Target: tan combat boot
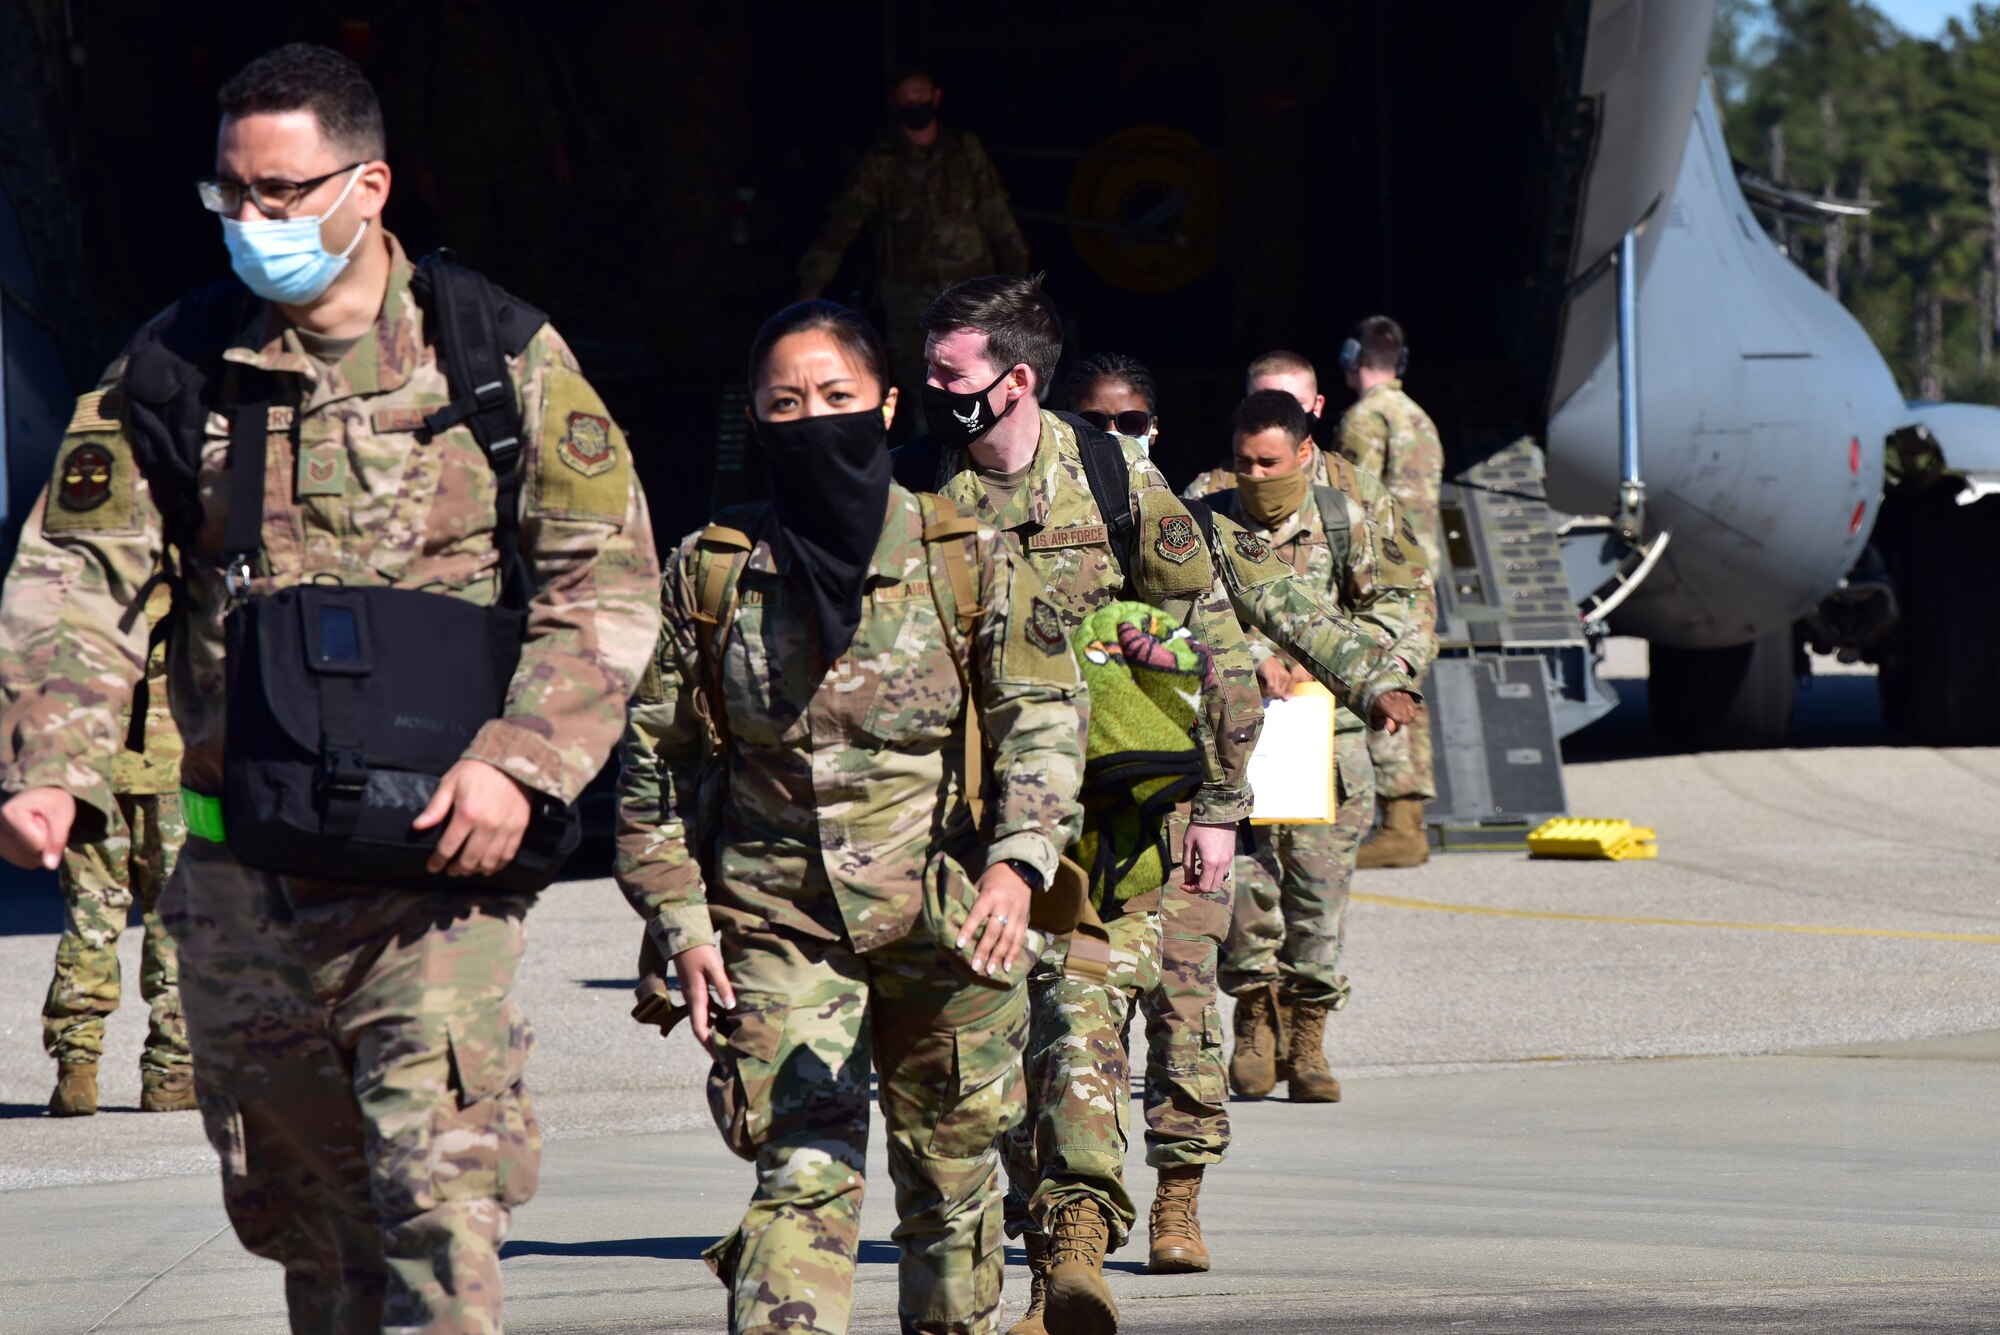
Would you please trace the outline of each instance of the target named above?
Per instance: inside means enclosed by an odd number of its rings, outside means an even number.
[[[1359,846],[1356,865],[1361,868],[1401,868],[1421,865],[1428,861],[1429,848],[1424,819],[1424,801],[1417,797],[1387,799],[1382,804],[1382,821],[1380,827]]]
[[[97,1063],[93,1062],[63,1063],[59,1065],[58,1080],[49,1102],[49,1113],[56,1117],[77,1117],[95,1115],[98,1105]]]
[[[1323,1049],[1327,1008],[1313,1003],[1296,1002],[1289,1005],[1286,1077],[1291,1101],[1306,1103],[1334,1103],[1340,1100],[1340,1083],[1329,1071]]]
[[[169,1112],[193,1110],[197,1107],[191,1071],[186,1066],[166,1073],[142,1071],[142,1089],[140,1107],[142,1112]]]
[[[1203,1177],[1203,1165],[1161,1167],[1149,1217],[1149,1272],[1154,1273],[1202,1273],[1210,1270],[1210,1258],[1201,1233],[1197,1212],[1199,1193]]]
[[[1030,1276],[1031,1287],[1029,1305],[1019,1321],[1007,1328],[1005,1335],[1048,1335],[1045,1323],[1048,1277],[1052,1262],[1049,1240],[1045,1234],[1029,1233],[1023,1236]]]
[[[1056,1207],[1049,1221],[1051,1264],[1046,1291],[1045,1321],[1048,1329],[1058,1335],[1116,1335],[1119,1316],[1102,1269],[1111,1241],[1111,1220],[1107,1208],[1089,1196]]]
[[[1265,985],[1237,996],[1234,1021],[1234,1045],[1228,1066],[1228,1083],[1234,1092],[1246,1098],[1260,1098],[1269,1094],[1276,1083],[1281,1038],[1275,985]]]

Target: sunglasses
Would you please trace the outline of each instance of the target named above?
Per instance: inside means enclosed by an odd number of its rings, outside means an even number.
[[[1136,438],[1144,436],[1149,432],[1153,421],[1152,414],[1145,410],[1132,410],[1118,413],[1114,415],[1094,410],[1084,410],[1076,414],[1096,430],[1103,431],[1115,430],[1120,434]]]

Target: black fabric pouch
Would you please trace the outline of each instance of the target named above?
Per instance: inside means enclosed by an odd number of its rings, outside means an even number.
[[[487,608],[447,595],[391,588],[305,585],[242,601],[226,618],[228,679],[223,814],[228,845],[246,865],[280,874],[362,884],[533,892],[550,882],[581,839],[576,808],[536,794],[529,828],[514,861],[491,878],[473,879],[433,875],[425,865],[445,826],[418,833],[410,825],[485,722],[500,717],[520,652],[526,614],[506,608]]]

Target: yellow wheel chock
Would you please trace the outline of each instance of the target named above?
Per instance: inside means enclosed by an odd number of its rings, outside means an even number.
[[[1527,836],[1527,846],[1531,857],[1589,860],[1640,860],[1657,858],[1657,834],[1653,828],[1636,826],[1628,820],[1558,817],[1546,821]]]

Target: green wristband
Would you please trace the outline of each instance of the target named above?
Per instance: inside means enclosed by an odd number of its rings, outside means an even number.
[[[218,845],[226,842],[221,800],[217,797],[197,793],[183,786],[180,790],[183,819],[190,835]]]

